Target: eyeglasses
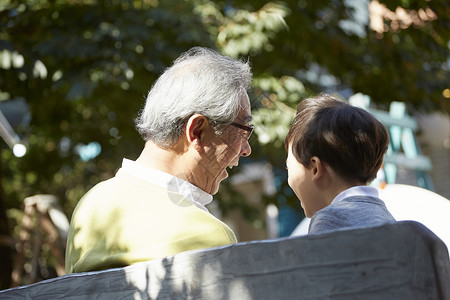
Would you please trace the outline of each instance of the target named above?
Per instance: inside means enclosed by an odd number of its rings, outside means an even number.
[[[249,139],[252,134],[252,133],[254,129],[254,125],[252,125],[248,126],[233,122],[229,125],[231,125],[238,128],[245,130],[246,132],[245,136],[247,140]]]

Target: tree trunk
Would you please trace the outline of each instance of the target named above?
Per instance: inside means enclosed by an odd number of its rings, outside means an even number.
[[[4,201],[4,195],[1,178],[1,172],[0,175],[0,256],[1,260],[0,267],[0,290],[9,288],[11,284],[12,260],[11,235],[9,228],[8,223]],[[1,159],[0,161],[0,168],[1,166]]]

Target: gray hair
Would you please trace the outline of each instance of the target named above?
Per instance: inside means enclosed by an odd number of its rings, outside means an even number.
[[[167,68],[152,87],[147,97],[145,106],[136,120],[137,129],[145,141],[150,140],[160,146],[170,146],[177,142],[189,118],[196,113],[203,115],[209,120],[216,133],[220,133],[224,124],[229,124],[235,120],[239,112],[241,95],[250,87],[252,73],[248,62],[239,61],[232,58],[223,56],[208,48],[194,47],[189,50],[176,59],[171,67]]]

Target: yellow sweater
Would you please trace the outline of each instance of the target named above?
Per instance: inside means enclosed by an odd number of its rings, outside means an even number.
[[[159,186],[150,184],[141,179],[119,172],[115,177],[98,184],[81,199],[73,213],[68,236],[66,252],[66,273],[73,273],[104,269],[129,265],[135,263],[172,255],[180,252],[224,245],[237,242],[236,237],[229,227],[209,213],[197,207],[178,193],[170,192]]]

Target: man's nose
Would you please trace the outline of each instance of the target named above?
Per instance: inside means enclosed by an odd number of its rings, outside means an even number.
[[[251,147],[248,140],[245,140],[242,145],[241,147],[241,151],[240,155],[246,157],[250,155],[251,153]]]

